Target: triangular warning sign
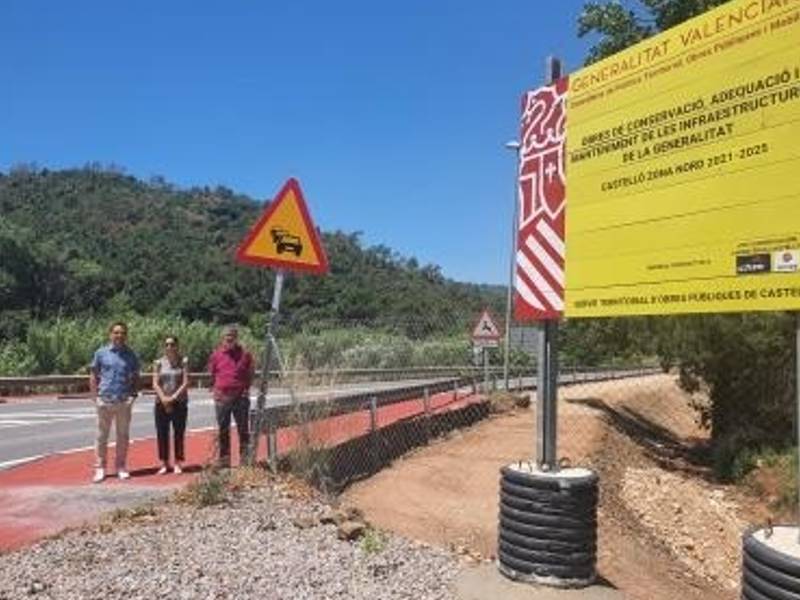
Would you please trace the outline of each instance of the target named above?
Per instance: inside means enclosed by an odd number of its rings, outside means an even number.
[[[499,340],[501,336],[499,329],[489,312],[488,309],[484,309],[472,332],[472,340]]]
[[[286,270],[301,271],[319,274],[328,273],[328,260],[317,231],[311,219],[298,180],[290,178],[270,204],[268,208],[237,249],[236,259],[240,262]]]

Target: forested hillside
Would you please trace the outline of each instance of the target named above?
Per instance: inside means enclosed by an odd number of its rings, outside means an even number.
[[[187,321],[226,322],[260,325],[271,286],[271,272],[235,264],[232,257],[237,244],[264,208],[261,203],[223,187],[178,189],[157,177],[145,183],[116,169],[90,165],[82,169],[57,171],[22,166],[0,176],[0,339],[22,339],[31,320],[133,313],[144,315],[180,317]],[[451,321],[453,314],[475,314],[487,303],[501,314],[505,295],[504,288],[463,284],[445,279],[436,265],[419,265],[415,259],[401,257],[385,246],[364,247],[357,233],[325,232],[323,236],[332,267],[328,277],[289,276],[281,310],[294,323],[327,320],[406,321],[420,315],[428,322]]]

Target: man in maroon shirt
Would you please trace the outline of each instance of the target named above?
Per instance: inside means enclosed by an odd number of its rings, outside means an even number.
[[[211,386],[215,403],[215,409],[218,426],[219,464],[223,467],[230,467],[230,424],[232,415],[235,420],[239,439],[240,457],[240,464],[244,464],[246,459],[249,439],[249,409],[250,405],[249,392],[254,373],[254,361],[252,355],[239,344],[237,327],[232,325],[224,327],[221,345],[213,352],[208,361],[208,371],[211,376]]]

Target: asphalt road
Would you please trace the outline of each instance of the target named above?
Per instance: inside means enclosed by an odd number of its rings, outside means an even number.
[[[0,470],[48,454],[93,447],[95,435],[95,409],[90,399],[59,399],[54,396],[0,404]],[[404,380],[406,381],[341,384],[334,388],[326,387],[304,391],[294,396],[300,401],[330,399],[350,395],[431,383],[437,380]],[[192,389],[190,395],[188,429],[208,428],[215,426],[213,401],[207,389]],[[131,428],[131,439],[155,437],[155,430],[153,411],[153,394],[142,394],[134,404]],[[268,395],[268,406],[288,404],[293,400],[286,389],[276,388]],[[253,407],[257,393],[255,389],[251,395]],[[112,431],[110,441],[114,440]]]
[[[93,447],[95,435],[95,412],[93,404],[88,398],[67,400],[52,397],[10,402],[0,405],[0,470],[49,454]],[[339,384],[335,387],[310,388],[294,394],[294,400],[302,402],[328,399],[441,382],[441,378],[399,381]],[[559,377],[559,385],[577,384],[626,377],[634,377],[660,372],[651,368],[620,370],[563,370]],[[213,403],[209,391],[204,389],[191,389],[188,429],[210,428],[215,426]],[[131,428],[131,439],[154,437],[153,395],[141,395],[134,406]],[[270,391],[267,406],[278,406],[292,403],[292,398],[286,388],[276,388]],[[511,382],[512,388],[520,384],[526,389],[534,389],[536,378],[528,377],[521,380],[514,378]],[[250,397],[255,399],[258,393],[254,390]]]

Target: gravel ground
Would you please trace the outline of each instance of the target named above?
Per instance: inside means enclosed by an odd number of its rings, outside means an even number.
[[[171,503],[92,528],[72,532],[22,551],[0,556],[0,600],[25,599],[124,599],[134,598],[211,599],[241,598],[300,599],[379,599],[455,600],[449,585],[460,568],[458,560],[445,552],[386,533],[371,534],[356,543],[338,540],[336,526],[319,524],[317,519],[327,508],[314,498],[295,498],[275,487],[262,487],[239,494],[229,504],[202,509]]]
[[[697,479],[655,468],[643,469],[629,468],[624,472],[620,496],[646,529],[669,547],[677,560],[696,575],[713,581],[727,590],[736,590],[740,582],[741,560],[741,534],[748,526],[739,516],[739,507],[735,502],[726,499],[725,492],[720,486],[713,486]]]

